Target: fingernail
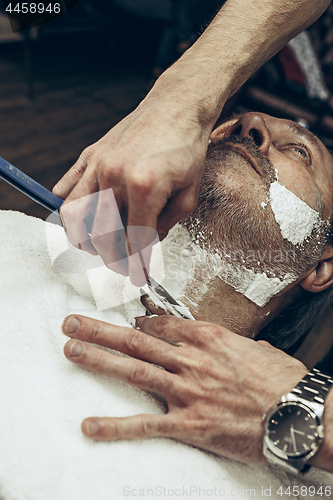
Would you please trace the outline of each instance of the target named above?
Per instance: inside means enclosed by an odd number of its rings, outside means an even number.
[[[95,421],[89,421],[86,426],[86,428],[87,434],[92,435],[96,435],[99,431],[100,427],[98,423]]]
[[[81,343],[76,341],[70,346],[70,353],[71,357],[77,357],[82,355],[83,351],[83,347]]]
[[[65,320],[64,327],[64,328],[66,331],[66,333],[71,335],[72,334],[76,333],[80,325],[80,323],[77,318],[78,317],[72,316],[69,319]]]

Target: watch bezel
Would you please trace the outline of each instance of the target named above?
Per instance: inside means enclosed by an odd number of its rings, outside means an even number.
[[[264,417],[264,424],[263,428],[264,436],[264,443],[271,452],[276,456],[286,461],[302,460],[306,459],[306,461],[312,457],[319,449],[323,441],[324,435],[323,425],[314,410],[308,404],[298,401],[286,401],[284,402],[280,402],[272,407],[270,409]],[[315,421],[317,425],[316,430],[313,432],[319,434],[315,438],[310,449],[303,452],[292,453],[288,453],[282,450],[278,446],[277,447],[269,436],[269,423],[274,414],[280,409],[287,406],[295,406],[300,407],[307,411]]]

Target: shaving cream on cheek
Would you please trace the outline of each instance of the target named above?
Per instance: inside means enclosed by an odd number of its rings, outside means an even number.
[[[277,181],[271,184],[269,192],[270,198],[270,203],[276,222],[279,224],[282,236],[294,245],[301,244],[309,237],[314,229],[321,226],[322,221],[318,212],[314,210],[301,200],[284,186]]]
[[[191,290],[192,294],[189,298],[200,302],[205,294],[209,289],[209,284],[212,279],[218,277],[224,282],[230,286],[237,292],[243,295],[258,306],[263,307],[268,303],[271,298],[297,279],[297,276],[291,273],[287,273],[282,280],[277,277],[269,278],[265,272],[257,273],[243,266],[228,262],[217,253],[212,253],[200,247],[194,243],[191,244],[195,254],[195,268],[202,271],[200,274],[205,278],[206,287],[201,286],[195,291]],[[195,280],[195,273],[193,273],[191,278]]]
[[[287,273],[282,280],[277,277],[269,278],[265,272],[257,273],[243,266],[236,266],[235,264],[222,261],[220,257],[216,254],[214,259],[215,261],[215,275],[258,306],[263,307],[268,303],[271,298],[297,279],[297,276],[292,273]]]
[[[188,231],[184,227],[177,225],[170,232],[168,236],[163,242],[165,262],[165,268],[170,270],[176,256],[177,260],[176,268],[179,272],[178,279],[172,276],[173,280],[166,279],[164,284],[168,291],[178,300],[183,296],[197,308],[205,295],[210,289],[210,281],[217,277],[258,306],[263,308],[271,298],[298,278],[290,273],[286,274],[282,280],[277,277],[268,277],[265,272],[259,273],[233,262],[228,261],[229,256],[210,251],[205,249],[190,237]],[[197,224],[195,232],[199,239],[200,231],[200,222],[196,220]],[[179,258],[181,254],[185,260]],[[185,252],[188,257],[185,259]]]
[[[298,276],[294,273],[286,273],[282,279],[275,277],[268,277],[265,272],[259,273],[238,264],[228,261],[217,253],[212,253],[203,249],[199,244],[198,238],[196,242],[192,240],[190,244],[194,268],[204,270],[206,287],[202,284],[192,299],[200,302],[209,288],[209,282],[216,276],[260,307],[264,307],[270,299],[296,280]],[[285,187],[279,183],[276,170],[276,180],[270,185],[268,202],[272,209],[276,221],[280,228],[282,236],[294,245],[303,244],[311,235],[314,228],[321,229],[324,223],[319,214]],[[192,281],[195,275],[193,267],[188,276],[187,284]],[[268,204],[262,201],[261,206],[264,210]],[[188,239],[188,232],[183,228]],[[199,226],[196,232],[200,234]],[[196,225],[201,226],[198,220]]]
[[[236,291],[242,294],[258,306],[263,307],[268,303],[271,298],[282,290],[291,283],[295,281],[296,277],[290,273],[286,274],[283,280],[268,277],[265,272],[261,273],[256,273],[249,269],[243,268],[241,271],[242,282],[238,286],[234,286],[231,280],[228,284],[234,287]]]

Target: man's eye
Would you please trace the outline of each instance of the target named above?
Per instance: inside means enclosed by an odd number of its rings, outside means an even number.
[[[291,148],[293,150],[299,155],[305,159],[309,158],[308,157],[307,151],[304,149],[300,147],[296,146],[295,146]]]
[[[312,157],[308,147],[302,144],[292,143],[291,144],[287,144],[281,148],[286,152],[290,152],[291,151],[294,156],[298,157],[301,161],[307,165],[307,166],[311,164],[311,159]]]

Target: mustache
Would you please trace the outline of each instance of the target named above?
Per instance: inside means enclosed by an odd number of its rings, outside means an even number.
[[[213,151],[219,148],[223,149],[223,144],[240,145],[246,150],[249,157],[258,166],[260,171],[265,177],[269,183],[271,183],[277,180],[277,176],[275,168],[271,162],[263,153],[257,145],[252,138],[235,135],[231,135],[222,138],[209,144],[207,152],[207,157]]]

